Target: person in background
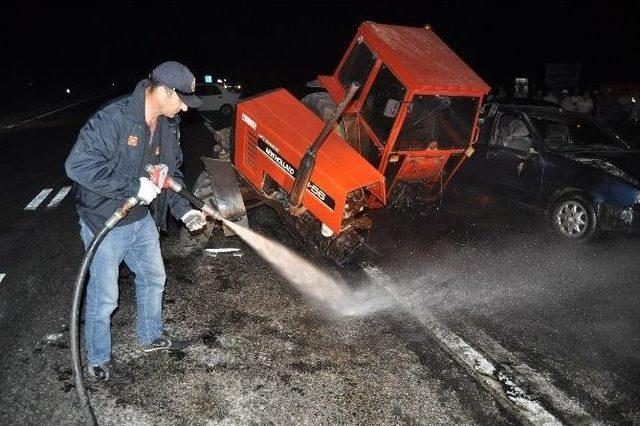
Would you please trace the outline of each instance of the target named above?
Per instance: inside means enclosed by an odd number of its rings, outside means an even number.
[[[553,90],[549,89],[550,90],[547,90],[545,94],[542,98],[542,100],[558,104],[559,102],[559,100],[557,96],[555,95]]]
[[[578,96],[575,103],[576,109],[579,112],[588,114],[592,114],[594,107],[594,103],[591,96],[590,92],[587,90],[583,90],[582,96]]]
[[[575,103],[576,101],[576,97],[572,95],[569,95],[569,93],[567,89],[563,89],[561,93],[563,96],[560,101],[560,105],[563,110],[568,111],[576,111],[576,107]]]

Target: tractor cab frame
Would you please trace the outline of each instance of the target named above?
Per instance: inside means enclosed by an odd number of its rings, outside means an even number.
[[[318,251],[341,263],[365,242],[372,223],[368,213],[372,209],[381,208],[402,197],[434,199],[438,195],[434,189],[444,188],[471,149],[477,133],[477,120],[482,98],[490,88],[427,27],[415,28],[364,22],[359,28],[347,51],[332,75],[318,77],[318,83],[325,91],[310,94],[300,101],[285,89],[275,89],[244,100],[237,105],[229,161],[205,160],[207,172],[198,185],[226,219],[247,221],[244,202],[252,197],[276,210],[290,229]],[[231,164],[238,174],[241,188],[236,184]]]
[[[477,121],[483,96],[488,93],[489,87],[428,27],[414,28],[363,22],[333,75],[319,75],[318,81],[336,103],[343,98],[349,85],[353,80],[363,83],[360,92],[344,114],[341,130],[345,139],[385,177],[386,194],[391,194],[400,182],[412,182],[424,187],[427,195],[434,195],[434,189],[443,189],[464,160],[477,136]],[[371,199],[373,204],[386,203],[386,199]]]

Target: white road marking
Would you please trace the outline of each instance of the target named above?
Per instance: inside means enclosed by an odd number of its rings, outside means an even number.
[[[517,376],[525,379],[530,390],[539,395],[545,395],[547,401],[551,404],[553,409],[564,414],[569,423],[574,424],[593,424],[595,421],[579,403],[571,398],[547,380],[544,375],[536,371],[521,361],[515,356],[509,352],[496,341],[482,330],[473,327],[465,328],[465,334],[470,336],[475,342],[479,342],[484,352],[495,362],[503,366]]]
[[[0,273],[0,284],[5,277],[7,275],[4,273]]]
[[[24,210],[35,210],[46,198],[53,190],[52,188],[45,188],[26,206]]]
[[[502,363],[496,364],[438,321],[435,317],[423,309],[412,313],[439,341],[448,352],[469,371],[472,376],[481,384],[507,409],[526,421],[538,425],[558,425],[563,423],[542,405],[536,397],[522,388],[523,384],[545,398],[552,407],[563,414],[569,421],[584,424],[592,424],[597,423],[580,405],[550,383],[540,374],[508,352],[487,336],[479,341],[484,345],[489,342],[492,357]],[[400,306],[410,307],[411,303],[406,303],[397,295],[392,278],[378,267],[363,264],[363,269],[373,282],[383,287],[398,300]],[[483,352],[488,353],[483,346]],[[507,366],[503,365],[503,360]]]
[[[66,186],[62,188],[61,188],[54,198],[51,200],[47,206],[47,208],[51,208],[56,207],[59,205],[69,192],[71,190],[71,186]]]
[[[90,101],[104,96],[104,94],[101,94],[82,100],[76,102],[65,106],[60,108],[55,109],[46,113],[14,123],[5,126],[4,129],[8,130],[22,124],[24,124],[50,115],[70,108]]]

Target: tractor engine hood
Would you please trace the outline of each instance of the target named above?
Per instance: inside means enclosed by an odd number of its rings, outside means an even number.
[[[278,89],[240,102],[237,109],[234,162],[238,170],[258,188],[262,187],[265,173],[290,193],[302,158],[323,127],[323,122],[311,111],[285,89]],[[317,153],[316,165],[312,173],[310,183],[303,196],[302,203],[307,209],[336,233],[340,232],[347,197],[350,192],[366,187],[371,195],[383,203],[385,198],[384,176],[335,132],[331,132],[327,139]]]

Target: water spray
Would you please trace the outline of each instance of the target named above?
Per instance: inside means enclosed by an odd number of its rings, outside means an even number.
[[[223,218],[219,212],[189,192],[182,186],[166,175],[168,168],[164,165],[147,165],[146,169],[152,181],[162,188],[171,189],[187,200],[206,215],[222,222],[232,230],[270,264],[302,294],[315,304],[339,316],[357,316],[369,314],[391,306],[395,303],[388,295],[373,288],[352,290],[345,283],[335,279],[288,248],[249,229]],[[130,197],[106,222],[102,229],[96,234],[88,247],[76,278],[70,318],[70,349],[76,389],[82,407],[91,423],[97,425],[97,420],[86,391],[81,366],[79,344],[79,314],[81,297],[85,286],[86,276],[96,251],[104,237],[140,202],[136,197]]]

